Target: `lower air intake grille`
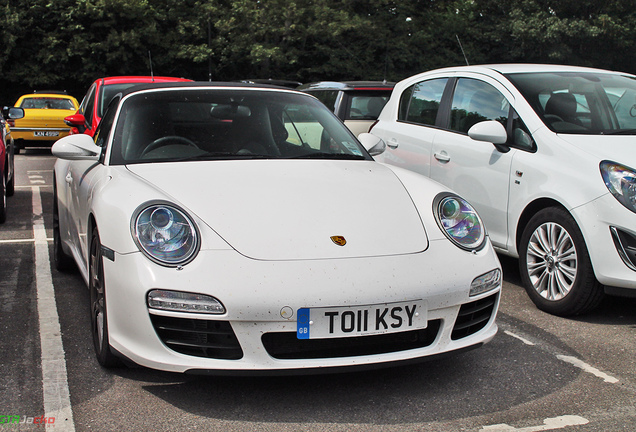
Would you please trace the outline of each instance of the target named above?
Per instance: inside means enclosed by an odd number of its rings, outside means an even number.
[[[451,336],[451,340],[457,340],[471,335],[484,328],[489,321],[495,308],[498,293],[489,297],[473,302],[462,305],[455,323]]]
[[[243,352],[229,322],[223,321],[204,320],[169,317],[150,314],[151,320],[157,334],[163,343],[172,350],[183,354],[200,357],[234,360],[243,358]]]
[[[428,322],[428,327],[425,329],[396,333],[355,337],[327,339],[297,339],[296,333],[288,332],[281,332],[267,333],[262,336],[262,342],[269,355],[277,359],[309,359],[350,357],[389,353],[425,347],[430,345],[435,341],[441,325],[441,320],[433,320]]]

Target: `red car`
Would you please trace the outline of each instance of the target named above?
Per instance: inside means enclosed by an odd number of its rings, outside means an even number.
[[[21,108],[10,107],[5,107],[0,114],[0,224],[5,222],[7,211],[7,196],[12,196],[14,193],[15,177],[14,168],[14,144],[10,132],[10,127],[14,120],[24,117],[24,110]]]
[[[171,77],[133,76],[120,76],[116,77],[107,77],[97,79],[91,86],[87,92],[76,114],[66,117],[65,122],[72,127],[71,134],[76,133],[83,133],[93,136],[98,125],[112,97],[123,90],[137,84],[157,82],[192,81],[188,79]]]

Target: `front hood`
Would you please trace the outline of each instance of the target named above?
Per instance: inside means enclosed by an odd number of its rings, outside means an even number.
[[[25,114],[24,118],[15,120],[15,127],[46,127],[67,128],[70,127],[64,123],[64,118],[75,113],[75,111],[71,110],[47,109],[25,109]]]
[[[364,257],[419,253],[428,247],[428,241],[420,216],[404,186],[390,169],[373,161],[263,160],[144,164],[128,165],[128,169],[154,186],[205,222],[236,250],[247,257],[263,260],[295,260]],[[331,240],[332,235],[345,237],[346,243],[343,247]]]
[[[581,135],[557,134],[561,139],[583,151],[596,157],[599,161],[604,160],[609,160],[627,165],[636,170],[636,136],[632,135]]]

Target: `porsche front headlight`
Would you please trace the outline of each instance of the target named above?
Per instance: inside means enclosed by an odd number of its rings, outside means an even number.
[[[133,218],[131,228],[133,237],[140,250],[152,260],[162,265],[169,266],[179,266],[189,262],[197,255],[199,248],[199,235],[195,224],[185,212],[172,204],[162,203],[151,203],[140,207]]]
[[[623,165],[609,161],[602,161],[600,164],[601,173],[606,186],[615,198],[624,206],[631,211],[636,213],[636,171]]]
[[[480,218],[474,208],[465,200],[455,195],[447,193],[438,195],[434,201],[434,214],[439,226],[446,235],[454,244],[463,249],[468,250],[478,250],[484,245],[486,235],[484,226]]]

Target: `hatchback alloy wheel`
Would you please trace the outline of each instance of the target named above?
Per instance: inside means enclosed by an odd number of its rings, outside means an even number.
[[[548,222],[541,225],[535,230],[530,239],[526,259],[529,277],[535,290],[543,297],[552,301],[561,299],[568,295],[576,278],[578,261],[576,248],[568,232],[561,226],[552,222]]]
[[[597,307],[604,296],[603,286],[596,280],[585,241],[576,222],[566,210],[558,207],[550,207],[539,211],[533,216],[525,227],[519,246],[519,256],[520,273],[524,286],[529,296],[538,308],[556,315],[565,316],[581,314]]]

